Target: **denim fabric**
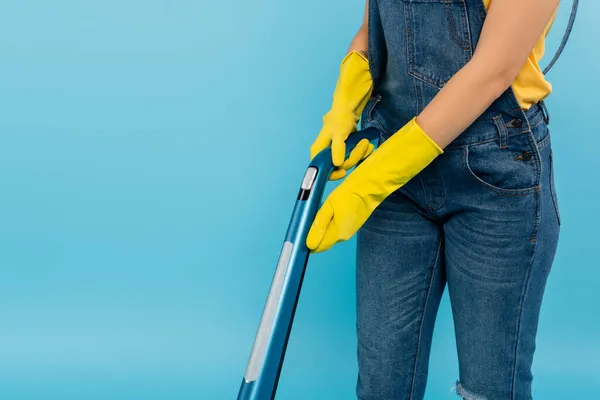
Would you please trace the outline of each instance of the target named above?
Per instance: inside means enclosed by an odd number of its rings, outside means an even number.
[[[360,400],[415,400],[424,398],[433,328],[442,293],[448,287],[454,319],[460,374],[457,391],[463,398],[477,400],[531,400],[531,371],[540,306],[558,241],[560,220],[552,173],[552,151],[545,107],[537,105],[526,111],[520,108],[510,88],[429,166],[380,205],[358,233],[357,264],[357,322],[359,374],[356,393]],[[482,0],[370,0],[369,59],[375,86],[373,94],[363,114],[363,127],[372,126],[379,128],[383,142],[421,111],[457,70],[470,59],[486,16]]]

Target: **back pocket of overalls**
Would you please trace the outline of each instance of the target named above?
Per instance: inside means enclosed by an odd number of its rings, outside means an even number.
[[[436,88],[440,89],[469,61],[472,56],[471,37],[465,0],[404,0],[407,41],[408,69],[410,75]]]

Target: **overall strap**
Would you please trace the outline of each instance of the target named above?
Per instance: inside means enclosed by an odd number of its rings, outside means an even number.
[[[554,65],[559,58],[563,51],[567,43],[573,27],[577,13],[579,0],[573,0],[573,4],[570,17],[565,33],[561,42],[554,56],[547,67],[544,69],[543,74],[547,74]]]

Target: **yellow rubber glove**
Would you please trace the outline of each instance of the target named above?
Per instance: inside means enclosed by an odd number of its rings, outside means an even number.
[[[330,176],[330,180],[340,179],[346,175],[346,171],[353,167],[373,151],[374,146],[365,139],[358,144],[345,161],[345,142],[351,133],[355,132],[362,112],[371,95],[373,84],[369,68],[368,60],[360,53],[356,51],[350,51],[343,60],[340,67],[340,74],[335,88],[331,110],[324,116],[322,129],[310,149],[310,159],[314,158],[319,152],[330,146],[332,151],[332,161],[336,168]]]
[[[319,252],[329,249],[336,243],[350,239],[366,221],[371,214],[384,199],[405,184],[434,160],[443,151],[421,128],[417,123],[415,118],[393,135],[358,166],[327,198],[318,212],[307,237],[307,247],[315,252]]]

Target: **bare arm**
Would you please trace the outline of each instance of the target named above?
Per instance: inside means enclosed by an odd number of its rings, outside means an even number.
[[[369,0],[366,1],[364,16],[363,17],[363,21],[359,30],[356,34],[352,41],[350,45],[349,52],[354,50],[363,53],[363,55],[367,56],[368,46],[368,20]]]
[[[559,0],[494,0],[491,5],[477,47],[471,60],[460,70],[449,81],[417,118],[418,123],[429,136],[442,148],[446,146],[476,120],[514,81],[529,55],[557,8]]]

